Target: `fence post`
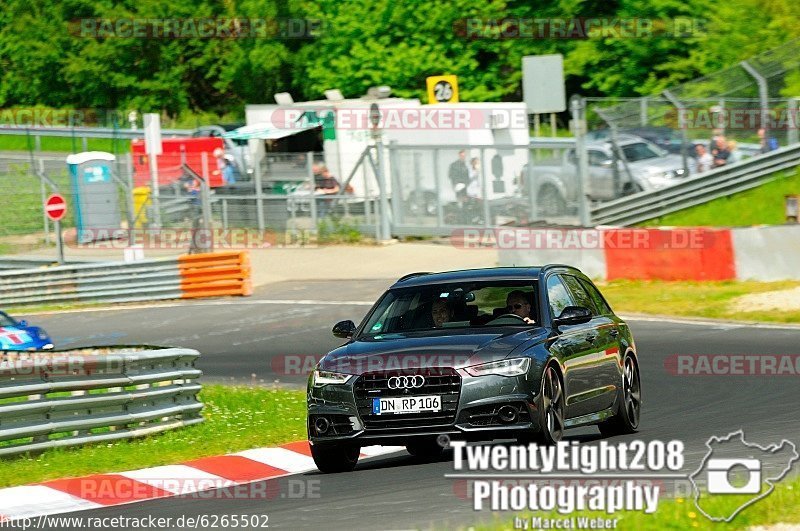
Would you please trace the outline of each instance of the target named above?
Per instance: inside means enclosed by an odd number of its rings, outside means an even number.
[[[261,150],[251,150],[251,153],[254,159],[258,158],[258,160],[254,160],[254,180],[256,204],[257,224],[259,232],[263,234],[265,230],[264,215],[263,192],[262,183]]]
[[[310,213],[312,221],[312,230],[318,230],[318,216],[315,191],[316,191],[315,186],[316,186],[314,173],[313,172],[313,152],[309,151],[306,155],[307,177],[310,189]]]
[[[441,187],[439,169],[439,150],[437,147],[434,151],[434,162],[433,166],[436,197],[437,223],[438,227],[444,226],[444,213],[441,195]]]
[[[377,153],[378,176],[380,200],[381,230],[381,240],[391,240],[391,232],[389,218],[389,208],[388,185],[386,177],[383,147],[383,142],[381,136],[377,136],[375,145]]]
[[[760,115],[761,119],[760,127],[765,130],[765,138],[769,140],[769,120],[768,97],[768,84],[766,79],[753,67],[746,61],[741,61],[740,64],[744,70],[754,78],[758,86],[761,111]]]
[[[788,123],[787,142],[789,146],[798,143],[798,127],[800,127],[800,116],[798,116],[798,102],[800,101],[800,97],[791,97],[788,101]]]
[[[688,154],[688,145],[686,115],[685,105],[667,89],[661,92],[665,98],[675,107],[678,112],[678,120],[681,131],[681,153],[684,172],[685,177],[689,175]]]
[[[483,202],[484,226],[487,229],[491,227],[491,211],[488,196],[488,185],[486,177],[485,163],[485,148],[480,148],[480,164],[481,168],[480,175],[482,192]]]
[[[389,152],[390,174],[393,192],[391,202],[391,208],[393,219],[395,224],[399,224],[401,221],[401,213],[402,191],[398,174],[399,168],[396,162],[396,149],[397,141],[395,140],[390,141],[388,146]]]
[[[581,226],[586,227],[590,226],[591,222],[588,200],[586,193],[586,183],[588,175],[588,159],[585,142],[585,101],[580,95],[573,95],[570,100],[572,119],[574,124],[574,128],[577,162],[577,183],[579,216]]]

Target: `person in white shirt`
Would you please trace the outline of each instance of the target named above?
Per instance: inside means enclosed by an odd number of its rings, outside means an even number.
[[[697,144],[695,148],[697,156],[696,163],[696,173],[700,174],[705,172],[712,168],[714,161],[712,156],[707,150],[705,146],[701,144]]]

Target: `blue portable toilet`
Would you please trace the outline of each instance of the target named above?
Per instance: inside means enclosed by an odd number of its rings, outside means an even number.
[[[115,161],[115,155],[105,152],[93,151],[68,155],[66,159],[72,185],[74,209],[78,243],[83,243],[112,238],[121,227],[121,215],[119,190],[112,177],[112,165]]]

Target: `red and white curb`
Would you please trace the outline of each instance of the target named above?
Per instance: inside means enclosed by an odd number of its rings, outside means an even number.
[[[278,447],[253,449],[227,455],[201,458],[181,464],[160,466],[131,471],[55,480],[37,484],[0,489],[0,522],[139,502],[149,500],[240,486],[263,480],[273,479],[316,470],[307,441],[299,441]],[[361,458],[368,458],[397,452],[404,447],[372,446],[361,449]]]

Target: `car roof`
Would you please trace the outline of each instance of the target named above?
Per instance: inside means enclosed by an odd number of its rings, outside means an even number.
[[[555,268],[563,268],[578,271],[575,267],[559,264],[549,264],[542,266],[510,267],[502,267],[460,270],[441,272],[425,272],[413,273],[400,278],[389,289],[431,285],[462,281],[495,281],[536,279],[547,270]]]

